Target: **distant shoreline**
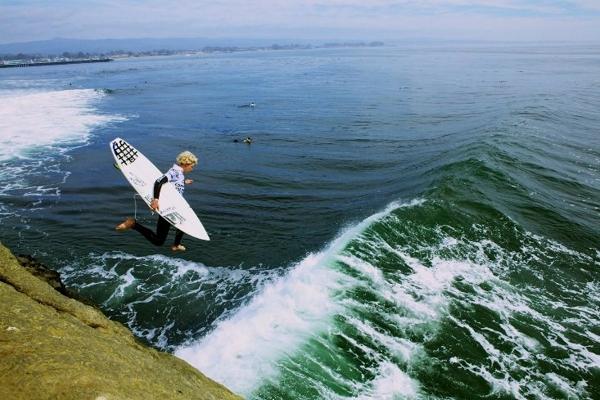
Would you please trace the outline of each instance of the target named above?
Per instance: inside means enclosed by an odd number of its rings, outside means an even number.
[[[39,61],[19,63],[9,64],[0,64],[0,68],[5,68],[28,67],[40,66],[57,65],[74,64],[89,63],[93,63],[108,62],[115,61],[111,58],[100,58],[98,59],[94,59],[72,60],[50,61]]]
[[[25,53],[0,55],[0,68],[13,67],[21,67],[55,65],[85,63],[102,62],[106,62],[124,58],[199,54],[226,53],[257,51],[302,50],[310,49],[356,47],[377,47],[384,46],[383,42],[373,41],[375,42],[343,42],[327,43],[320,45],[305,45],[293,44],[283,45],[275,44],[268,46],[249,46],[245,47],[237,46],[206,46],[200,49],[187,49],[171,50],[165,49],[145,51],[138,51],[116,50],[105,52],[99,52],[87,53],[79,52],[75,53],[65,52],[60,56],[49,54],[23,54]],[[63,59],[56,60],[57,56]]]

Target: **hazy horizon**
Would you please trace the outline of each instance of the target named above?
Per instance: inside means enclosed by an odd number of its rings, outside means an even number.
[[[390,42],[415,39],[461,41],[518,41],[535,42],[558,41],[600,41],[600,1],[588,0],[570,0],[546,2],[529,0],[430,0],[421,1],[397,0],[375,0],[363,3],[356,0],[304,1],[277,2],[270,0],[257,0],[250,2],[235,0],[203,4],[189,0],[176,0],[167,4],[154,0],[98,0],[84,4],[73,0],[61,0],[50,3],[40,1],[4,0],[0,6],[0,44],[21,43],[66,38],[79,40],[200,38],[205,39],[242,38],[252,40],[302,41],[375,40]]]

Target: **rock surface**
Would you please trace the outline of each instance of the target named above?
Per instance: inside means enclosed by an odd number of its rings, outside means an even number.
[[[182,360],[139,343],[126,327],[107,318],[98,310],[61,294],[43,279],[48,278],[57,289],[64,290],[59,278],[51,270],[36,268],[32,259],[22,259],[30,268],[22,267],[17,258],[0,243],[0,399],[28,400],[45,399],[89,399],[94,400],[147,399],[200,399],[223,400],[240,398],[223,386],[211,380]],[[38,270],[35,277],[28,269]]]

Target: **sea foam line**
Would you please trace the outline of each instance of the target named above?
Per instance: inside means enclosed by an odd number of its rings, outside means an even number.
[[[76,89],[40,92],[18,92],[8,96],[3,96],[0,105],[0,161],[16,157],[27,158],[29,150],[68,144],[81,144],[87,141],[93,129],[109,122],[121,121],[125,118],[119,116],[99,114],[95,106],[105,95],[101,92],[90,89]]]
[[[34,197],[58,197],[60,193],[60,186],[69,175],[69,171],[63,171],[59,164],[66,152],[76,147],[88,144],[94,130],[106,124],[125,120],[123,116],[100,114],[96,106],[106,94],[92,89],[75,89],[50,91],[14,90],[0,92],[0,178],[3,182],[0,195],[14,195]]]

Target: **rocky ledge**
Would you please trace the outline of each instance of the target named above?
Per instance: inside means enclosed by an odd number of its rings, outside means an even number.
[[[49,399],[133,400],[138,399],[200,399],[223,400],[240,398],[223,386],[209,379],[184,361],[141,344],[126,327],[105,317],[98,309],[66,296],[67,292],[56,273],[38,264],[30,258],[17,258],[0,243],[0,399],[26,400]]]

